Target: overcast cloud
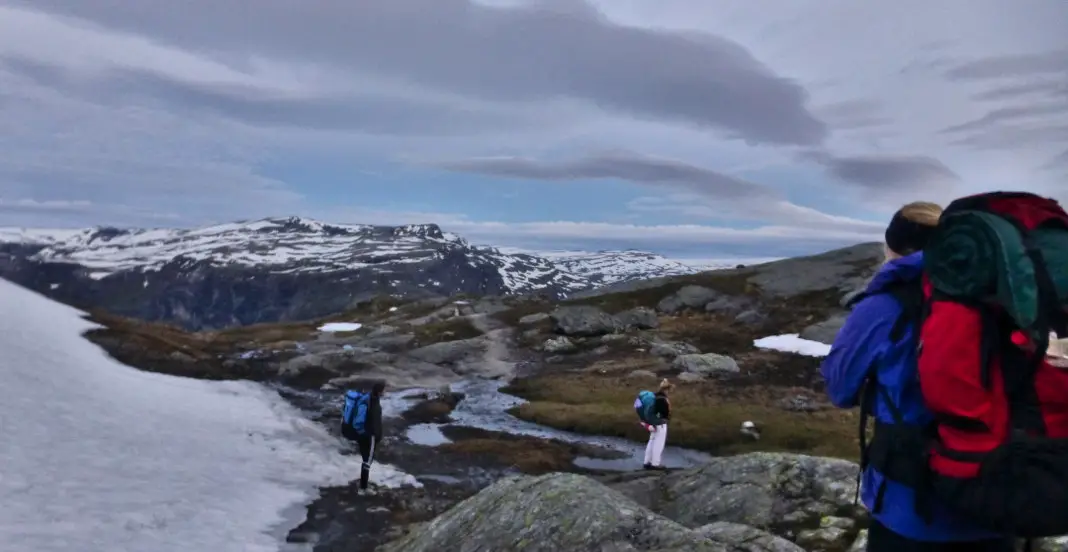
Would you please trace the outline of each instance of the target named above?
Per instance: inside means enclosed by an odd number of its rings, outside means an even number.
[[[436,222],[480,242],[529,247],[640,247],[705,257],[716,251],[799,252],[879,238],[881,225],[901,202],[916,199],[947,201],[957,195],[1009,186],[1068,198],[1068,2],[1021,2],[1008,11],[1001,0],[872,0],[708,1],[696,0],[328,0],[134,1],[94,0],[0,0],[0,225],[188,225],[293,213],[347,222]]]

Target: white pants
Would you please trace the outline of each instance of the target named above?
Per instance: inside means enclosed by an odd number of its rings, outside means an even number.
[[[667,425],[654,426],[654,429],[650,433],[645,453],[644,463],[653,466],[660,466],[661,462],[662,454],[666,444],[667,432]]]

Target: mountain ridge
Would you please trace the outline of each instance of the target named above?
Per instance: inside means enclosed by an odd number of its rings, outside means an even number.
[[[434,224],[385,225],[335,224],[302,217],[275,217],[185,229],[94,227],[74,230],[0,228],[0,276],[65,302],[103,308],[135,318],[176,323],[188,329],[208,329],[256,323],[312,318],[342,310],[381,294],[412,298],[466,294],[489,295],[543,295],[557,299],[602,285],[696,272],[700,270],[645,251],[543,254],[476,245]]]

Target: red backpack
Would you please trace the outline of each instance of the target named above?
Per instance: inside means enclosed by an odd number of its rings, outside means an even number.
[[[1050,331],[1068,337],[1068,213],[1054,200],[1026,193],[998,192],[962,198],[948,205],[925,251],[925,281],[920,323],[918,374],[925,402],[935,417],[935,426],[927,436],[925,486],[947,505],[987,528],[1024,539],[1068,534],[1068,369],[1054,367],[1046,357]]]

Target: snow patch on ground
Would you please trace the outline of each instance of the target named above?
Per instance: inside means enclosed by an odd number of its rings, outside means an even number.
[[[318,331],[331,333],[336,332],[346,332],[357,331],[363,327],[362,323],[326,323],[318,328]]]
[[[143,372],[118,363],[81,335],[95,326],[76,311],[0,279],[0,303],[6,307],[0,321],[0,349],[5,353],[0,368],[4,396],[0,403],[3,444],[0,448],[0,541],[5,552],[118,552],[123,551],[182,552],[190,550],[274,552],[280,549],[284,535],[303,520],[301,507],[317,497],[317,486],[342,485],[359,476],[360,457],[340,454],[343,444],[267,388],[251,382],[210,382]],[[414,478],[387,465],[376,464],[371,480],[378,486],[420,485]]]
[[[440,424],[419,424],[409,427],[406,433],[407,439],[414,444],[423,446],[434,447],[452,442],[441,431]]]
[[[754,340],[754,346],[758,348],[775,350],[780,351],[815,357],[824,357],[829,354],[831,346],[823,343],[800,338],[798,334],[783,334],[785,335],[770,336]]]

